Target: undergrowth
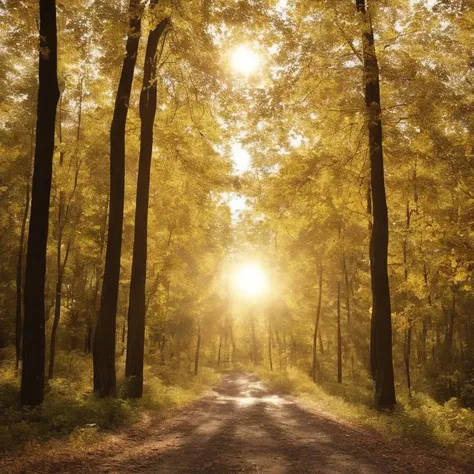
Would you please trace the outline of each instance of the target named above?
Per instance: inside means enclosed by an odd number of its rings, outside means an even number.
[[[119,426],[131,424],[139,420],[142,410],[167,410],[183,406],[197,398],[219,379],[214,370],[205,367],[201,368],[199,376],[195,377],[187,370],[174,368],[145,366],[144,398],[137,400],[126,400],[121,398],[124,392],[124,380],[118,380],[118,398],[98,399],[92,392],[91,374],[92,370],[90,358],[81,353],[69,354],[60,353],[57,358],[56,371],[57,376],[47,383],[44,402],[41,407],[30,409],[19,409],[19,399],[20,377],[15,373],[14,366],[5,358],[0,368],[0,454],[16,450],[31,444],[43,443],[54,438],[65,438],[76,445],[89,445],[95,443],[100,437],[102,432]]]
[[[397,407],[392,412],[379,412],[373,408],[372,386],[370,381],[362,379],[356,382],[348,380],[347,384],[327,383],[315,384],[308,375],[295,368],[290,368],[285,372],[273,372],[263,369],[257,370],[262,380],[274,390],[280,393],[299,396],[317,404],[322,409],[338,417],[370,427],[380,432],[412,440],[431,443],[440,446],[472,451],[474,444],[474,411],[461,407],[458,400],[454,398],[442,405],[424,393],[413,393],[411,398],[399,394]]]

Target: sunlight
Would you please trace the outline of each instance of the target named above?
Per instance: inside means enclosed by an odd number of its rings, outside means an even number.
[[[248,151],[243,147],[241,143],[233,143],[231,146],[231,155],[234,165],[234,169],[237,174],[243,173],[247,171],[251,168],[251,157]]]
[[[264,292],[267,286],[267,279],[265,274],[260,267],[256,264],[247,264],[242,266],[237,273],[237,286],[240,291],[245,294],[251,296],[255,296]]]
[[[235,71],[240,73],[245,76],[248,76],[257,70],[261,62],[259,55],[255,53],[252,49],[247,46],[242,45],[233,50],[231,60],[232,66]]]

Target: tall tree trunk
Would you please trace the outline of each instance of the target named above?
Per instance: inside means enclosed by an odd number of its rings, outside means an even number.
[[[94,338],[93,356],[94,390],[100,397],[115,396],[116,388],[115,354],[116,338],[116,317],[119,286],[124,200],[125,170],[125,129],[129,103],[140,37],[142,8],[141,0],[130,0],[129,13],[129,30],[126,46],[126,53],[123,63],[121,75],[116,97],[110,136],[110,205],[106,257],[101,297],[101,301]]]
[[[270,370],[273,371],[273,367],[272,350],[272,333],[271,316],[269,311],[268,318],[268,332],[269,330],[268,339],[268,348],[269,360]]]
[[[55,308],[50,344],[50,353],[48,373],[48,380],[52,379],[54,375],[54,367],[56,347],[56,335],[59,324],[61,311],[62,289],[63,274],[67,263],[71,242],[69,241],[63,263],[61,260],[61,240],[58,240],[58,245],[57,268],[58,274],[55,291]]]
[[[366,8],[366,0],[356,0],[357,11],[361,17],[365,90],[365,96],[369,141],[369,153],[370,157],[373,216],[373,223],[371,239],[371,260],[373,291],[373,331],[374,335],[371,347],[371,351],[375,365],[374,369],[375,377],[375,402],[377,407],[382,408],[391,407],[396,404],[394,381],[392,349],[392,330],[390,297],[388,273],[388,215],[384,179],[383,147],[380,90],[379,70],[374,41],[374,35],[370,16]]]
[[[76,168],[73,188],[67,200],[65,191],[60,189],[58,216],[57,255],[57,277],[55,293],[55,309],[51,336],[50,345],[50,356],[48,372],[48,379],[52,379],[54,375],[54,369],[56,342],[56,336],[59,325],[61,314],[62,286],[63,278],[68,258],[71,243],[70,239],[68,243],[64,261],[62,261],[62,245],[65,227],[68,223],[68,219],[72,203],[77,187],[80,168],[80,164],[78,160],[78,152],[80,139],[83,92],[83,81],[81,78],[77,128],[76,135],[76,141],[75,164]],[[63,168],[65,153],[61,151],[60,166]],[[62,137],[62,116],[59,121],[60,134]]]
[[[448,352],[448,356],[451,360],[453,351],[452,349],[453,345],[454,333],[454,326],[456,311],[456,291],[454,287],[451,288],[452,294],[452,301],[450,315],[449,313],[448,327],[446,339],[446,345]]]
[[[222,328],[219,334],[219,343],[218,348],[217,363],[217,367],[219,368],[221,364],[221,359],[222,341]]]
[[[405,335],[404,354],[405,369],[407,385],[408,393],[409,397],[412,396],[411,377],[410,367],[411,349],[412,330],[411,326],[406,329]]]
[[[317,345],[318,329],[320,320],[322,299],[322,287],[323,269],[322,262],[320,262],[319,267],[319,271],[318,300],[315,320],[313,336],[313,349],[312,372],[312,378],[314,382],[316,382],[317,362]]]
[[[145,322],[145,301],[147,254],[147,234],[149,191],[153,142],[153,129],[156,112],[157,100],[157,92],[156,73],[158,44],[168,24],[167,18],[162,21],[149,33],[145,56],[143,84],[140,99],[141,139],[137,189],[133,256],[130,286],[130,299],[128,315],[127,349],[126,362],[126,377],[130,379],[127,385],[129,398],[141,398],[143,390],[143,373]]]
[[[251,319],[252,343],[252,364],[256,366],[257,358],[256,340],[255,327],[255,315],[251,313],[250,314]]]
[[[26,232],[26,228],[30,204],[30,172],[28,174],[26,189],[25,205],[22,220],[17,260],[16,279],[16,307],[15,330],[15,343],[16,353],[15,370],[18,371],[19,367],[19,362],[21,358],[21,347],[23,315],[23,307],[22,300],[24,283],[23,278],[24,245]]]
[[[412,328],[411,317],[408,321],[408,326],[405,331],[404,346],[404,357],[405,369],[408,393],[409,397],[412,395],[411,382],[410,361],[411,357],[411,350]],[[406,210],[406,229],[407,235],[403,241],[403,248],[404,274],[404,279],[406,285],[408,281],[409,268],[408,265],[408,233],[410,229],[411,214],[410,207],[410,203],[407,199]]]
[[[341,313],[340,308],[341,310],[340,297],[340,281],[338,281],[337,286],[337,380],[340,385],[342,382],[342,344],[341,323]]]
[[[32,200],[27,249],[27,257],[25,275],[25,289],[24,294],[25,308],[23,338],[23,362],[21,392],[21,405],[39,405],[44,399],[45,342],[45,287],[46,257],[53,158],[56,111],[59,95],[57,72],[57,44],[56,5],[55,0],[40,0],[40,43],[39,66],[39,84],[36,135],[36,143],[32,189]]]
[[[201,344],[201,325],[199,322],[198,327],[198,331],[196,348],[194,366],[194,375],[196,376],[198,375],[199,367],[200,346]]]

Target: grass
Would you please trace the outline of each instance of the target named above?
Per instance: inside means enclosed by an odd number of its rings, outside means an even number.
[[[426,394],[414,393],[411,398],[399,396],[397,407],[390,413],[376,411],[373,406],[371,381],[362,379],[356,382],[350,381],[346,384],[331,384],[315,385],[308,375],[292,367],[287,372],[273,372],[263,369],[257,370],[262,380],[279,393],[295,395],[317,404],[319,408],[340,418],[374,429],[379,432],[424,443],[428,443],[465,453],[471,452],[474,445],[474,411],[461,407],[457,399],[452,399],[442,405]]]
[[[18,404],[20,381],[14,370],[13,364],[8,362],[12,358],[4,358],[0,370],[0,455],[57,438],[79,445],[94,444],[100,437],[102,432],[120,426],[130,425],[139,420],[141,413],[145,410],[155,410],[164,411],[184,406],[197,398],[218,380],[219,376],[214,370],[205,367],[201,368],[199,376],[195,377],[188,371],[160,367],[154,368],[146,365],[145,372],[144,397],[140,400],[125,400],[120,398],[124,388],[124,381],[118,381],[118,398],[97,399],[92,392],[91,381],[92,368],[90,358],[80,353],[66,355],[59,352],[56,367],[58,376],[47,384],[44,401],[41,407],[25,410],[20,409]]]

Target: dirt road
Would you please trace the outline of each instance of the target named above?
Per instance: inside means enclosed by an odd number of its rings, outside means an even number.
[[[283,397],[269,392],[254,375],[233,374],[225,376],[220,384],[212,392],[179,414],[161,423],[150,420],[140,426],[110,437],[109,441],[77,456],[56,452],[52,458],[36,461],[34,465],[18,472],[53,473],[139,473],[143,474],[168,473],[178,474],[191,473],[210,473],[228,474],[245,472],[282,474],[305,473],[337,474],[342,473],[380,474],[417,473],[441,474],[474,472],[462,468],[433,450],[417,447],[407,442],[390,442],[372,433],[337,422],[333,418],[307,410],[296,399]]]

